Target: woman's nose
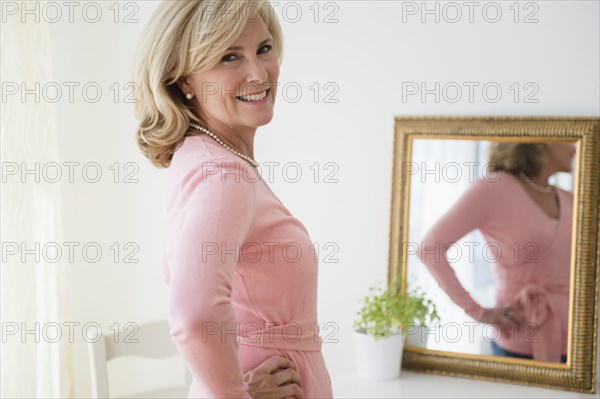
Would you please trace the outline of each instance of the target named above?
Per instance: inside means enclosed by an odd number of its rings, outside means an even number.
[[[261,61],[256,58],[251,58],[248,62],[247,80],[250,82],[256,81],[261,82],[265,81],[267,79],[268,75],[266,68],[262,65]]]

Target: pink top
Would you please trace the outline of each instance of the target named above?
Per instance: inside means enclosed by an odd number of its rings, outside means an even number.
[[[242,375],[275,354],[287,357],[294,363],[301,378],[305,397],[329,398],[333,396],[330,378],[321,351],[322,342],[317,321],[317,289],[318,261],[306,228],[291,214],[249,164],[206,135],[187,137],[175,153],[168,171],[168,195],[164,278],[169,287],[169,311],[170,333],[194,378],[188,397],[233,398],[250,398]]]
[[[495,172],[474,182],[451,208],[436,223],[426,235],[419,247],[418,256],[450,298],[475,320],[480,320],[484,310],[462,286],[444,255],[449,247],[473,230],[478,229],[488,244],[487,257],[493,259],[497,287],[496,298],[497,306],[515,305],[527,322],[526,329],[517,332],[508,330],[497,331],[496,343],[510,352],[532,355],[535,360],[560,361],[560,356],[567,353],[573,194],[554,186],[559,201],[560,215],[558,222],[550,218],[533,200],[512,174],[504,172]]]

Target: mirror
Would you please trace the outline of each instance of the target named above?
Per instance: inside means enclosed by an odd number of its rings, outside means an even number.
[[[440,320],[420,328],[409,328],[402,367],[422,371],[588,392],[595,390],[596,342],[597,311],[599,170],[600,166],[599,134],[600,118],[512,117],[397,117],[395,130],[390,243],[389,282],[400,276],[404,289],[421,288],[436,305]]]
[[[414,139],[412,143],[412,159],[404,168],[404,181],[410,180],[410,192],[407,255],[407,276],[408,288],[414,285],[425,289],[436,305],[441,318],[435,329],[423,330],[418,338],[425,348],[453,352],[527,358],[566,363],[573,218],[573,173],[576,147],[572,142],[507,142],[482,140]],[[550,183],[544,187],[529,179],[528,174],[534,179]],[[486,308],[490,317],[484,318],[482,313]],[[543,166],[541,157],[545,154],[547,159]],[[502,304],[502,309],[492,310]]]

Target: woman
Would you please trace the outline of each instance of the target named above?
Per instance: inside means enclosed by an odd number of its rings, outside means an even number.
[[[571,143],[520,143],[498,142],[490,145],[488,170],[486,176],[477,180],[428,232],[419,247],[418,256],[450,298],[475,320],[496,325],[498,329],[492,347],[494,354],[555,362],[566,361],[568,331],[568,316],[573,194],[548,183],[548,178],[558,172],[571,172],[571,162],[576,149]],[[496,308],[482,308],[459,282],[445,255],[450,246],[474,229],[479,229],[486,241],[498,249],[494,269],[496,280]]]
[[[331,381],[321,352],[322,338],[318,335],[317,314],[317,264],[310,251],[312,243],[305,228],[274,195],[258,173],[253,144],[256,129],[272,119],[282,53],[282,33],[272,7],[262,1],[197,1],[166,1],[159,5],[144,35],[135,66],[135,79],[140,89],[136,112],[140,123],[136,138],[142,151],[156,167],[168,167],[168,202],[166,224],[165,280],[169,287],[169,311],[170,333],[193,376],[189,397],[286,398],[332,397]]]

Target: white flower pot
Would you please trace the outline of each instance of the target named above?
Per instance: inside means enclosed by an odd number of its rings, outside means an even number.
[[[403,336],[399,334],[377,340],[373,337],[361,332],[355,330],[354,334],[355,350],[358,376],[363,379],[374,381],[384,381],[398,379],[400,374],[404,341]]]

